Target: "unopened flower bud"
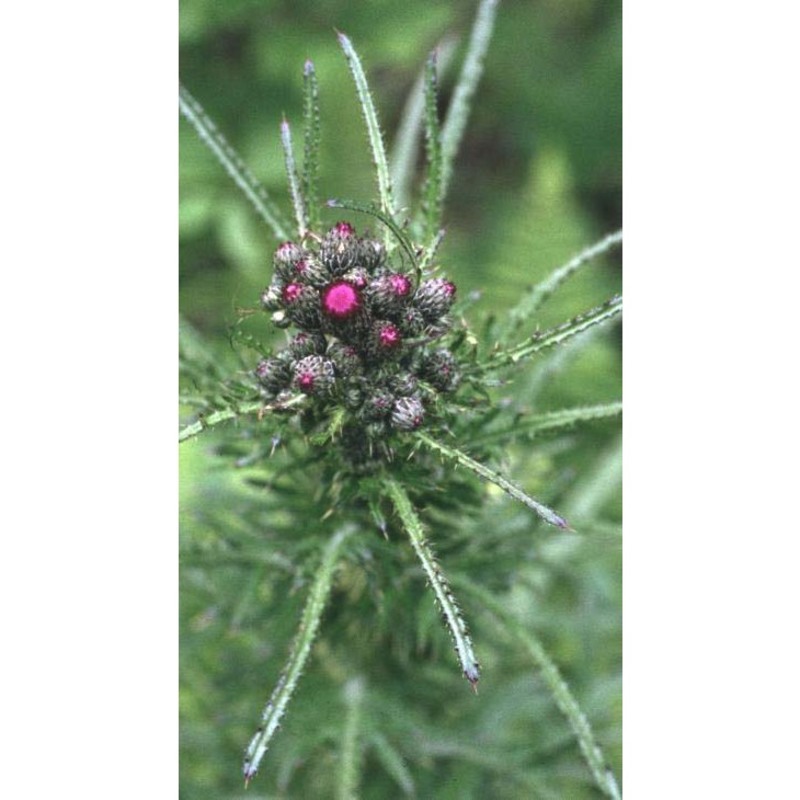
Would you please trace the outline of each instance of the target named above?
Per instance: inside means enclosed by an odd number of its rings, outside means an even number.
[[[326,355],[328,359],[333,362],[337,376],[345,378],[350,378],[359,375],[363,372],[363,363],[356,349],[349,345],[339,342],[333,342],[328,347]]]
[[[369,348],[369,352],[379,357],[385,357],[396,354],[399,350],[403,338],[399,328],[393,322],[382,320],[374,322],[371,329]]]
[[[412,395],[416,392],[418,385],[418,380],[411,372],[401,372],[390,379],[390,386],[396,395],[408,397]]]
[[[402,310],[399,321],[400,327],[406,337],[411,338],[419,336],[424,332],[426,325],[425,320],[421,312],[416,308],[412,306],[408,306]]]
[[[341,279],[355,287],[356,289],[361,290],[365,289],[369,282],[369,273],[362,267],[355,267],[342,275]]]
[[[287,279],[295,280],[318,288],[322,288],[330,282],[331,275],[319,259],[313,256],[309,255],[294,262],[289,271]]]
[[[312,287],[297,283],[292,283],[285,286],[282,295],[288,317],[299,327],[307,329],[318,329],[320,324],[320,301],[318,291]]]
[[[262,387],[273,395],[288,387],[292,377],[292,371],[286,360],[278,357],[273,357],[267,359],[261,360],[254,371],[255,376]]]
[[[396,398],[388,391],[384,389],[380,389],[368,397],[363,406],[363,413],[365,418],[373,420],[386,418],[392,412]]]
[[[374,313],[381,315],[399,313],[410,296],[412,291],[412,283],[407,275],[400,273],[388,273],[375,278],[370,284],[366,293],[367,300]]]
[[[424,408],[420,399],[415,396],[410,397],[402,397],[395,401],[391,416],[391,422],[394,427],[400,430],[414,430],[420,427],[424,419]]]
[[[346,222],[337,222],[326,235],[320,245],[320,258],[332,275],[340,275],[357,264],[359,256],[359,241],[355,234],[353,226]]]
[[[302,331],[295,335],[289,344],[288,350],[294,359],[300,359],[309,355],[324,354],[327,344],[325,337],[321,334]]]
[[[261,295],[261,304],[264,309],[268,311],[276,311],[282,307],[282,288],[279,283],[274,282],[264,290]]]
[[[460,374],[458,370],[456,360],[450,351],[442,348],[426,355],[423,359],[420,372],[425,379],[438,390],[446,392],[455,391],[460,381]]]
[[[441,278],[435,278],[423,282],[418,288],[414,298],[414,304],[419,309],[426,321],[435,322],[445,315],[455,300],[456,286],[451,282]]]
[[[285,281],[292,280],[294,267],[297,262],[309,256],[309,252],[297,244],[291,241],[280,244],[274,255],[273,260],[276,273]]]
[[[374,272],[378,268],[383,265],[386,255],[385,247],[382,243],[376,240],[368,239],[364,239],[359,242],[358,255],[358,263],[370,272]]]
[[[314,395],[324,395],[330,391],[335,381],[333,363],[319,355],[310,355],[296,362],[294,366],[294,377],[292,382],[294,387],[305,394]]]

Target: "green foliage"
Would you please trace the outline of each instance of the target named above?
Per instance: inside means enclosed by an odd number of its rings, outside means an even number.
[[[618,795],[614,774],[620,775],[620,663],[619,346],[614,325],[621,309],[619,275],[608,256],[617,234],[584,248],[609,226],[577,190],[586,183],[586,161],[572,158],[551,134],[542,150],[527,154],[518,194],[496,185],[494,200],[465,209],[464,181],[479,185],[485,164],[458,156],[460,143],[472,154],[463,106],[442,151],[429,145],[437,127],[430,81],[419,81],[417,138],[427,133],[426,166],[418,176],[413,159],[399,173],[387,163],[376,105],[390,107],[385,85],[369,91],[365,71],[348,38],[339,36],[357,84],[355,94],[330,27],[348,29],[372,69],[388,52],[411,86],[426,55],[413,42],[436,44],[454,22],[463,34],[461,80],[442,94],[452,98],[444,120],[473,95],[479,133],[501,100],[496,92],[474,95],[493,23],[501,38],[521,9],[484,1],[474,23],[453,17],[453,4],[385,5],[386,27],[331,16],[324,41],[300,16],[288,38],[251,24],[269,3],[208,4],[195,0],[183,7],[184,82],[215,107],[218,125],[258,163],[266,189],[243,164],[193,97],[181,89],[181,107],[268,225],[265,232],[244,226],[248,246],[224,244],[239,202],[191,138],[183,141],[182,279],[181,370],[181,506],[181,780],[186,797],[241,796],[241,755],[251,739],[250,758],[265,756],[247,794],[268,797],[583,798]],[[460,287],[449,344],[466,376],[456,396],[442,400],[432,429],[397,437],[394,460],[356,475],[338,457],[343,414],[304,431],[297,423],[305,395],[265,404],[251,375],[255,363],[284,339],[251,309],[271,274],[268,259],[294,208],[297,225],[319,231],[333,220],[315,198],[365,195],[372,180],[336,142],[337,133],[354,153],[365,118],[380,204],[344,200],[337,206],[366,213],[421,277],[440,262]],[[254,42],[242,51],[258,67],[217,98],[202,89],[215,70],[198,53],[236,31]],[[287,117],[304,121],[302,170],[285,158],[295,182],[287,195],[272,165],[282,162],[274,102],[286,103]],[[491,67],[509,56],[489,49],[489,81],[525,99],[530,87]],[[449,179],[448,237],[432,246],[435,197],[442,197]],[[431,212],[414,216],[393,207],[392,182]],[[480,693],[476,697],[459,674],[474,652],[480,663]],[[556,16],[568,29],[580,12],[551,11],[535,12],[551,33]],[[239,125],[248,83],[264,102]],[[594,60],[610,34],[595,19]],[[567,518],[577,534],[540,523],[531,508],[557,526]],[[265,130],[276,147],[267,153],[250,145],[265,141]],[[261,734],[252,734],[266,699]],[[435,191],[438,159],[445,182]]]

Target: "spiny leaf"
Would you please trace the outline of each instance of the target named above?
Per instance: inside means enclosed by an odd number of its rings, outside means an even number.
[[[271,740],[278,728],[307,660],[329,597],[333,576],[342,545],[355,529],[349,527],[342,529],[331,538],[324,550],[321,563],[316,571],[296,636],[292,644],[288,660],[264,710],[261,724],[247,747],[243,768],[246,786],[256,773]]]
[[[385,478],[383,482],[384,491],[392,502],[408,534],[416,554],[422,565],[454,642],[456,651],[463,673],[475,692],[480,674],[480,668],[472,647],[472,642],[465,622],[447,581],[425,539],[424,530],[405,490],[401,484],[392,478]]]
[[[528,438],[540,432],[556,430],[572,427],[576,424],[619,415],[622,411],[622,403],[618,401],[610,403],[591,406],[561,409],[556,411],[542,413],[516,419],[513,424],[496,430],[490,430],[470,436],[470,445],[511,441],[521,438]]]
[[[441,225],[443,194],[442,171],[442,154],[441,135],[438,114],[438,101],[436,51],[427,59],[425,77],[425,132],[427,171],[426,182],[423,194],[423,208],[425,216],[425,227],[424,238],[426,242],[434,242]]]
[[[471,34],[468,49],[445,121],[442,133],[442,197],[446,196],[452,174],[455,158],[462,139],[469,113],[471,100],[483,71],[483,63],[492,35],[498,0],[482,0],[478,10]]]
[[[376,173],[381,207],[382,212],[389,218],[393,218],[395,212],[390,175],[381,132],[376,111],[365,75],[359,58],[349,38],[344,33],[338,33],[338,38],[353,76],[366,125]]]
[[[301,403],[306,399],[306,395],[297,395],[284,402],[265,405],[262,400],[245,403],[217,410],[207,415],[202,415],[194,422],[181,429],[179,433],[179,443],[193,437],[206,430],[226,421],[250,414],[271,411],[288,409]]]
[[[181,113],[193,125],[199,136],[250,201],[259,214],[271,228],[276,238],[282,240],[290,238],[290,228],[279,208],[273,202],[264,188],[207,115],[198,101],[181,85],[179,89],[179,100]]]
[[[506,323],[499,335],[500,340],[504,341],[511,336],[527,321],[531,319],[548,298],[552,295],[563,282],[583,266],[622,242],[622,230],[608,235],[598,242],[582,251],[565,264],[555,270],[523,297],[518,304],[509,311],[506,319]]]
[[[419,145],[419,138],[425,106],[425,94],[424,89],[426,68],[422,69],[410,91],[400,119],[400,126],[395,137],[390,160],[393,190],[398,212],[404,212],[410,201],[411,187],[416,167]],[[445,71],[452,60],[457,42],[455,37],[447,36],[436,47],[438,66],[441,74]]]
[[[290,124],[284,118],[281,124],[281,141],[284,152],[286,172],[294,209],[299,239],[305,237],[308,229],[306,209],[301,190],[293,152]]]
[[[612,319],[622,311],[622,297],[618,295],[613,297],[605,303],[579,315],[565,323],[535,334],[525,341],[511,349],[494,354],[481,365],[471,372],[473,374],[480,374],[516,363],[546,349],[562,343],[590,328]]]
[[[499,602],[486,590],[472,581],[459,579],[455,582],[466,592],[470,593],[484,605],[500,622],[506,630],[526,648],[540,671],[543,679],[560,711],[564,714],[577,740],[582,753],[599,788],[607,795],[615,800],[619,800],[620,796],[616,781],[597,742],[588,719],[581,709],[561,675],[557,667],[537,638],[529,631]]]
[[[416,438],[429,448],[459,463],[485,479],[497,485],[512,497],[533,510],[545,521],[563,530],[572,530],[567,521],[557,514],[553,510],[536,500],[495,471],[473,459],[458,449],[442,443],[422,432],[416,432]]]
[[[303,100],[304,135],[304,155],[302,181],[302,187],[309,227],[313,230],[317,230],[320,226],[320,217],[318,184],[319,154],[321,135],[320,113],[318,83],[314,66],[312,60],[307,60],[304,69]]]

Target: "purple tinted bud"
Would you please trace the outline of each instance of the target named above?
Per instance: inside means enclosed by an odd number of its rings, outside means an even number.
[[[290,281],[295,278],[294,269],[296,263],[310,256],[309,252],[305,249],[293,242],[284,242],[277,248],[273,259],[276,272],[281,279],[285,281]]]
[[[442,278],[435,278],[423,282],[419,287],[414,298],[415,304],[427,321],[434,322],[448,312],[454,301],[456,290],[455,284]]]
[[[317,258],[309,255],[296,261],[292,266],[290,272],[290,278],[299,282],[320,288],[328,284],[331,277],[329,272]]]
[[[303,393],[311,395],[324,395],[330,391],[335,381],[333,364],[328,360],[318,355],[312,355],[304,358],[295,363],[294,370],[293,386]]]
[[[276,311],[282,307],[282,290],[280,284],[274,282],[261,293],[261,304],[264,309],[270,311]]]
[[[283,298],[287,314],[291,321],[302,328],[314,330],[319,328],[320,322],[320,297],[318,291],[312,287],[296,283],[290,283],[283,289]]]
[[[337,222],[325,236],[320,245],[320,257],[323,263],[333,275],[340,275],[356,265],[359,259],[360,242],[356,236],[354,227],[346,222]]]
[[[402,397],[395,401],[391,416],[391,422],[394,427],[398,429],[407,431],[416,429],[420,427],[424,419],[424,408],[421,401],[417,396],[411,397]]]
[[[296,283],[290,283],[283,288],[282,293],[282,297],[284,304],[288,306],[296,302],[300,296],[304,287],[302,284]]]
[[[306,356],[316,354],[324,354],[327,344],[325,337],[321,334],[317,333],[300,332],[291,340],[288,350],[295,359],[300,359]]]
[[[344,281],[337,281],[326,288],[322,294],[322,310],[325,315],[336,320],[342,320],[351,317],[358,312],[362,305],[360,293],[357,288]]]
[[[382,419],[388,417],[394,407],[395,398],[390,392],[383,390],[379,390],[366,399],[363,409],[363,413],[367,419]]]
[[[369,274],[365,268],[357,267],[350,270],[342,276],[342,280],[350,284],[360,291],[366,288],[369,282]]]
[[[420,311],[412,306],[408,306],[402,311],[399,322],[402,331],[408,337],[415,337],[421,335],[425,328],[425,320]]]
[[[331,229],[330,233],[342,239],[346,239],[355,236],[355,229],[349,222],[343,221],[339,221]]]
[[[365,239],[359,243],[358,254],[358,263],[372,273],[383,264],[385,260],[386,254],[384,245],[377,240]]]
[[[453,355],[447,349],[440,349],[426,355],[422,361],[421,372],[424,378],[435,388],[445,392],[455,391],[460,381],[460,373],[457,367],[457,363]]]
[[[412,288],[411,280],[405,275],[401,273],[388,273],[375,278],[370,284],[367,291],[368,302],[375,313],[382,314],[390,314],[399,312],[411,294]]]
[[[258,381],[265,390],[272,394],[276,394],[280,391],[288,387],[292,374],[290,367],[283,359],[274,357],[260,361],[255,370],[254,373]]]
[[[329,345],[327,352],[327,357],[334,363],[336,375],[347,378],[359,375],[363,372],[363,363],[356,349],[349,345],[339,342],[335,342]]]
[[[286,241],[279,245],[274,255],[274,260],[276,264],[291,264],[304,256],[305,250],[294,242]]]
[[[377,322],[375,328],[376,338],[376,342],[379,348],[386,351],[395,349],[400,345],[402,338],[400,331],[392,322]]]

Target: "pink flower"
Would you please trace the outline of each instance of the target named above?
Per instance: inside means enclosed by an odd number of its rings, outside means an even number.
[[[358,289],[346,281],[339,281],[330,285],[322,292],[322,307],[325,314],[336,319],[345,319],[351,316],[361,308],[361,299]]]

